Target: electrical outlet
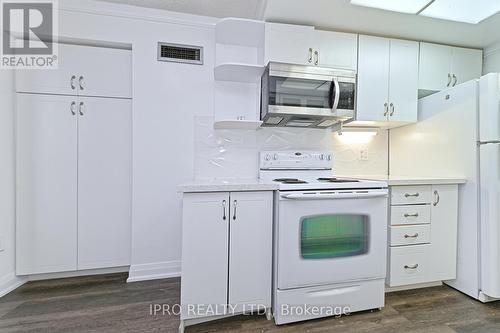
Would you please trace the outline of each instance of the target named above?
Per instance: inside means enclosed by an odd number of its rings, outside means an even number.
[[[361,149],[360,152],[360,160],[365,161],[367,161],[369,159],[368,154],[368,150],[364,149]]]

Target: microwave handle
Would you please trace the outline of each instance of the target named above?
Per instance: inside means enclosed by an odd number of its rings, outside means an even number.
[[[337,110],[338,104],[339,104],[340,94],[340,86],[338,80],[339,79],[334,79],[332,83],[333,83],[335,88],[334,91],[334,98],[332,110],[334,111]]]

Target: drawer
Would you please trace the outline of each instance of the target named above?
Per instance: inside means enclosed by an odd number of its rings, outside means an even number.
[[[398,225],[421,224],[427,224],[431,223],[431,205],[408,205],[404,206],[391,206],[390,225]]]
[[[390,246],[396,246],[408,245],[423,244],[430,243],[430,233],[431,231],[430,224],[426,224],[422,225],[398,226],[390,226]]]
[[[424,283],[428,282],[430,255],[430,245],[413,245],[415,246],[393,247],[389,248],[389,270],[387,278],[387,284],[390,286],[399,286],[413,284]]]
[[[431,186],[423,185],[425,186],[395,186],[391,187],[391,205],[397,205],[420,204],[430,204],[432,199],[431,190]]]

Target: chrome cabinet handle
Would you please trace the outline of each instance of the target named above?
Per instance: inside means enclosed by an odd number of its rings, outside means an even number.
[[[83,116],[84,114],[83,110],[84,108],[84,102],[80,102],[79,105],[79,112],[80,116]]]
[[[73,75],[70,80],[70,86],[73,91],[75,88],[76,88],[74,80],[77,78],[75,77],[77,76]]]
[[[313,49],[311,48],[309,48],[309,53],[308,62],[311,63],[312,63],[313,57]]]
[[[457,79],[458,80],[456,75],[455,74],[451,75],[453,76],[454,81],[452,86],[454,87],[457,83]]]
[[[316,50],[314,53],[315,57],[315,61],[314,64],[317,65],[319,64],[319,52]]]
[[[434,191],[435,201],[433,202],[433,206],[437,206],[439,204],[440,200],[440,196],[438,191],[436,190]]]
[[[70,107],[71,114],[74,116],[75,114],[76,116],[76,112],[75,110],[76,106],[76,102],[74,101],[72,101]]]
[[[411,214],[405,213],[404,216],[405,218],[412,217],[417,217],[420,215],[417,213]]]
[[[223,200],[222,202],[223,216],[223,220],[226,220],[227,219],[226,214],[226,204],[227,204],[226,200]]]
[[[389,111],[388,107],[388,103],[384,103],[384,111],[385,109],[384,113],[384,117],[386,117]]]
[[[452,81],[452,77],[450,73],[448,73],[448,78],[447,87],[450,87],[450,85]]]
[[[412,235],[405,234],[404,237],[405,238],[416,238],[420,235],[417,233],[416,233]]]
[[[237,204],[237,200],[234,200],[233,203],[234,208],[233,213],[233,220],[236,220]]]
[[[393,116],[394,112],[395,112],[395,108],[393,103],[390,103],[390,108],[391,110],[389,115],[392,116]]]
[[[79,84],[80,90],[84,90],[85,86],[84,78],[85,77],[81,76],[79,78],[79,82],[78,80]]]
[[[417,264],[411,266],[405,265],[404,268],[407,269],[416,269],[420,266]]]
[[[406,198],[413,197],[419,197],[419,193],[417,193],[411,194],[407,193],[404,195]]]

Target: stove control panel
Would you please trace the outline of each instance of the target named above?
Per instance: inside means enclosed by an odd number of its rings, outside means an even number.
[[[261,170],[272,169],[332,169],[333,163],[333,154],[329,151],[264,151],[260,153],[260,161],[259,165]]]

